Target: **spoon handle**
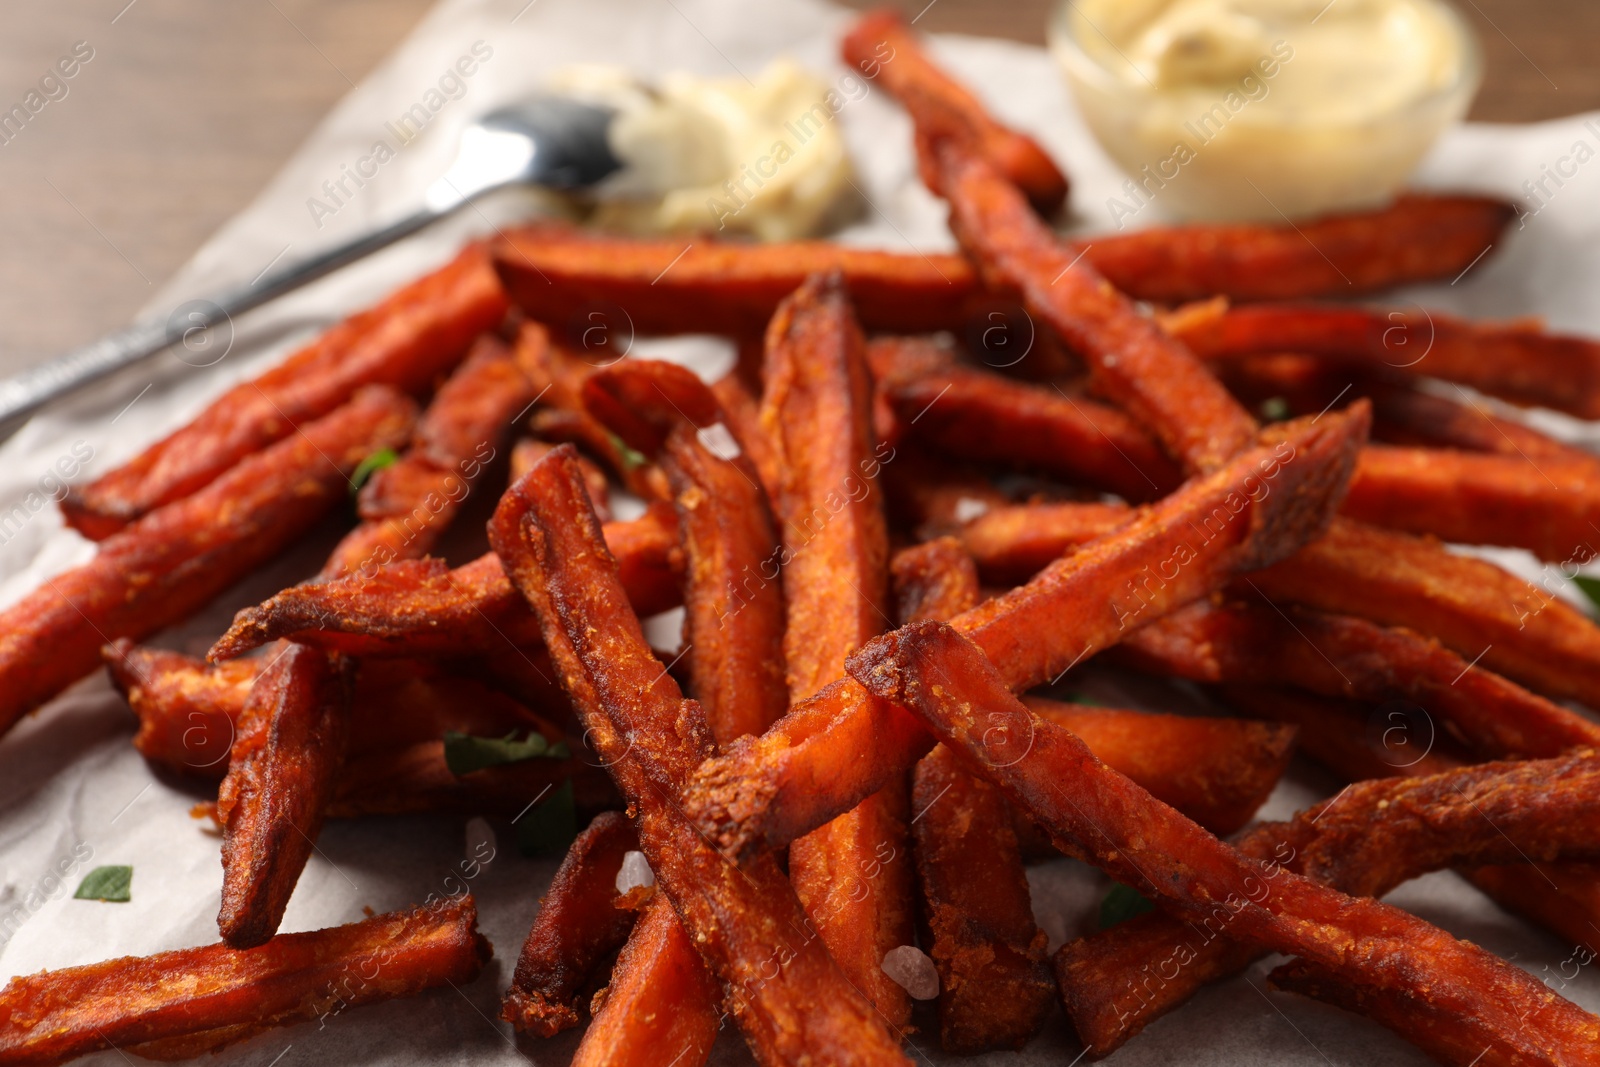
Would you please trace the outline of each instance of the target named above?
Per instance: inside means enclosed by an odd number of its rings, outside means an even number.
[[[173,346],[181,346],[178,357],[196,366],[207,366],[220,360],[227,350],[212,332],[213,327],[231,324],[231,318],[307,284],[411,234],[454,210],[454,205],[441,209],[428,207],[376,231],[328,249],[312,257],[263,274],[250,283],[206,299],[194,299],[177,306],[165,320],[145,319],[0,382],[0,440],[19,429],[25,417],[52,401]]]

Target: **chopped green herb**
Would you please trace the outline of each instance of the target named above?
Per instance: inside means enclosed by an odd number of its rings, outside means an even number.
[[[108,902],[129,902],[131,898],[131,878],[134,869],[130,866],[101,866],[94,869],[84,877],[74,895],[75,899],[96,900]]]
[[[384,448],[366,457],[357,467],[350,477],[352,495],[365,485],[373,473],[391,466],[399,460],[399,455],[394,449]]]
[[[1600,607],[1600,578],[1580,574],[1573,577],[1573,581],[1588,600],[1597,607]]]
[[[1109,706],[1091,697],[1081,693],[1074,693],[1069,696],[1069,702],[1088,707],[1103,708]]]
[[[1287,399],[1282,397],[1271,397],[1261,403],[1259,410],[1263,421],[1272,422],[1284,421],[1290,417],[1291,410]]]
[[[627,470],[632,471],[644,466],[648,463],[648,457],[627,445],[620,436],[614,433],[608,433],[609,439],[618,452],[621,460]]]
[[[570,779],[545,794],[544,798],[515,820],[519,851],[526,856],[532,856],[564,853],[577,835],[578,831],[572,783]]]
[[[446,731],[443,737],[446,763],[452,774],[460,776],[488,767],[542,757],[557,759],[569,758],[571,753],[565,741],[551,745],[541,733],[530,730],[525,738],[518,741],[515,730],[501,738],[479,737],[456,731]]]
[[[1101,903],[1099,915],[1099,928],[1106,929],[1128,919],[1153,910],[1155,905],[1149,900],[1125,885],[1119,883],[1113,886]]]

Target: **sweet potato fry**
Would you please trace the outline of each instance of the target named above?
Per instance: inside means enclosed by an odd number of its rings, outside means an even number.
[[[1230,718],[1197,717],[1079,706],[1031,696],[1022,699],[1039,718],[1070,730],[1086,743],[1100,760],[1215,834],[1229,834],[1244,826],[1267,799],[1289,765],[1296,735],[1294,729]]]
[[[226,772],[228,750],[253,683],[273,660],[276,649],[259,656],[212,664],[174,652],[138,647],[124,639],[102,650],[111,678],[141,722],[134,746],[150,761],[183,775],[220,778]],[[462,671],[433,661],[376,658],[361,664],[352,694],[349,751],[355,755],[437,739],[450,729],[475,736],[501,736],[512,731],[536,730],[553,743],[564,739],[564,732],[550,720]]]
[[[1570,942],[1584,946],[1591,952],[1600,951],[1600,883],[1600,865],[1575,863],[1534,863],[1484,866],[1465,873],[1468,880],[1503,907],[1521,914]]]
[[[1400,196],[1388,207],[1298,223],[1293,227],[1211,224],[1153,228],[1119,236],[1094,238],[1089,258],[1113,285],[1140,299],[1170,304],[1222,294],[1243,301],[1304,299],[1320,295],[1345,296],[1426,280],[1454,278],[1494,245],[1517,212],[1512,204],[1493,198],[1412,193]]]
[[[1352,697],[1376,703],[1404,699],[1431,711],[1454,739],[1486,758],[1552,757],[1576,747],[1600,747],[1600,726],[1485,669],[1472,670],[1467,660],[1410,631],[1382,627],[1362,620],[1293,606],[1277,607],[1258,598],[1195,603],[1135,633],[1116,650],[1119,658],[1135,667],[1206,683],[1249,682],[1293,685],[1332,697]]]
[[[601,1005],[572,1060],[570,1067],[619,1067],[630,1064],[649,1065],[664,1063],[688,1067],[706,1062],[721,1024],[718,1008],[722,992],[688,940],[683,926],[666,895],[658,895],[647,903],[618,959]]]
[[[876,480],[892,451],[875,450],[871,422],[872,387],[863,338],[838,278],[812,277],[780,305],[768,331],[760,425],[778,457],[783,477],[774,506],[783,533],[782,578],[787,621],[783,639],[789,701],[801,701],[841,674],[846,654],[885,628],[888,597],[888,541],[882,489]],[[914,942],[908,782],[900,775],[849,811],[790,844],[789,873],[799,899],[845,978],[897,1032],[910,1022],[911,998],[881,967],[886,952]]]
[[[915,115],[920,106],[937,106],[956,115],[969,126],[980,151],[1013,183],[1024,190],[1033,206],[1043,215],[1052,215],[1062,207],[1068,191],[1067,179],[1035,140],[997,123],[971,93],[934,64],[900,14],[882,9],[859,18],[841,40],[842,59],[871,80],[877,81]]]
[[[1446,867],[1488,861],[1588,857],[1596,847],[1590,834],[1567,821],[1596,806],[1600,780],[1593,751],[1554,759],[1459,768],[1426,777],[1392,778],[1357,782],[1332,799],[1300,812],[1290,823],[1256,826],[1238,842],[1239,851],[1263,861],[1276,859],[1289,869],[1355,896],[1380,897],[1411,878]],[[1080,1034],[1100,1055],[1110,1051],[1209,982],[1242,971],[1258,954],[1228,941],[1229,932],[1197,929],[1175,915],[1151,914],[1064,946],[1056,960],[1066,1004]],[[1149,974],[1151,962],[1182,947],[1181,968],[1157,963],[1158,979],[1136,985],[1125,976]]]
[[[626,852],[637,849],[637,838],[627,818],[619,812],[603,812],[572,843],[543,900],[522,951],[500,1016],[521,1029],[547,1038],[580,1022],[578,999],[595,969],[626,942],[636,914],[624,905],[614,885]]]
[[[506,648],[539,643],[537,626],[492,552],[453,571],[438,559],[395,562],[369,575],[356,574],[331,581],[294,586],[256,607],[243,610],[208,655],[213,660],[226,660],[283,637],[358,656],[475,655]],[[631,601],[642,616],[666,610],[679,602],[682,564],[674,513],[668,505],[653,505],[637,521],[608,523],[605,530]]]
[[[188,496],[263,449],[347,402],[363,385],[382,384],[410,393],[423,391],[462,357],[475,337],[495,327],[505,315],[508,302],[488,264],[484,246],[473,244],[443,268],[403,288],[370,309],[349,318],[260,377],[228,390],[191,423],[151,446],[128,463],[69,493],[61,505],[67,523],[89,538],[100,541],[158,507]]]
[[[977,646],[942,624],[920,623],[880,639],[852,657],[850,671],[878,697],[907,705],[1049,830],[1059,844],[1123,881],[1160,898],[1175,914],[1270,950],[1301,956],[1334,971],[1344,982],[1421,997],[1483,1047],[1536,1060],[1580,1063],[1600,1037],[1600,1021],[1545,988],[1526,973],[1395,908],[1347,895],[1286,869],[1281,860],[1268,864],[1238,853],[1102,764],[1071,733],[1040,721],[1012,696],[1005,681]]]
[[[1334,521],[1327,534],[1294,557],[1250,577],[1260,591],[1277,602],[1294,601],[1332,613],[1350,615],[1427,634],[1458,653],[1547,696],[1600,706],[1600,629],[1553,593],[1528,583],[1487,562],[1441,551],[1436,544],[1400,533],[1381,530],[1341,518]]]
[[[398,559],[413,559],[428,554],[453,519],[475,483],[503,449],[514,418],[534,399],[531,384],[500,341],[487,335],[479,339],[464,363],[445,381],[422,414],[405,454],[391,465],[375,471],[359,493],[358,510],[363,522],[342,539],[323,568],[323,577],[332,577],[356,570],[368,571]]]
[[[1008,683],[1021,690],[1054,678],[1082,659],[1120,640],[1130,630],[1217,588],[1238,573],[1289,553],[1318,532],[1335,502],[1365,428],[1364,407],[1309,423],[1290,424],[1276,445],[1249,450],[1214,475],[1194,481],[1089,548],[1057,561],[1027,584],[952,621],[1006,668]],[[684,800],[701,829],[728,855],[744,856],[763,846],[786,843],[854,805],[926,752],[932,741],[916,721],[891,704],[873,701],[855,684],[841,680],[792,710],[761,738],[737,746],[699,771]]]
[[[712,392],[687,370],[664,362],[636,360],[597,373],[585,386],[585,402],[600,421],[645,455],[656,455],[672,489],[684,559],[685,646],[691,686],[718,744],[726,744],[743,734],[760,734],[788,708],[783,665],[784,608],[781,586],[775,581],[780,555],[765,491]]]
[[[1567,458],[1547,455],[1536,458],[1373,446],[1363,450],[1343,514],[1382,527],[1433,536],[1452,543],[1521,547],[1552,563],[1583,563],[1600,552],[1596,523],[1600,518],[1600,463],[1589,457]]]
[[[218,816],[224,830],[222,855],[224,878],[219,927],[225,942],[238,949],[262,945],[273,936],[321,827],[323,814],[333,794],[348,735],[350,678],[346,663],[308,646],[289,644],[255,682],[238,722],[226,776],[219,791]]]
[[[962,526],[958,536],[984,578],[991,583],[1009,585],[1024,582],[1059,557],[1120,527],[1133,513],[1123,504],[1065,502],[1008,505],[992,508]]]
[[[896,620],[901,623],[928,620],[948,620],[976,606],[980,598],[980,589],[976,569],[970,556],[955,538],[943,537],[901,550],[891,558],[891,574],[896,603]]]
[[[807,929],[805,916],[784,875],[770,857],[736,870],[707,844],[673,800],[690,772],[714,747],[697,705],[682,699],[674,680],[659,668],[624,601],[601,532],[586,503],[581,479],[566,450],[557,450],[507,492],[490,526],[490,540],[542,623],[546,641],[601,756],[638,815],[640,845],[684,927],[687,941],[729,989],[730,1006],[760,1062],[784,1062],[812,1058],[845,1064],[906,1064],[895,1040],[861,995],[850,987],[818,939]]]
[[[1585,418],[1600,418],[1600,341],[1547,333],[1536,325],[1521,321],[1503,324],[1474,323],[1436,313],[1388,312],[1341,306],[1276,306],[1235,307],[1214,315],[1185,317],[1176,337],[1202,358],[1232,357],[1260,353],[1295,352],[1349,361],[1358,365],[1457,382],[1516,403],[1554,408]]]
[[[1034,921],[1026,876],[1007,804],[994,788],[968,770],[953,753],[940,744],[917,764],[914,778],[915,860],[923,895],[925,918],[932,935],[930,951],[940,975],[939,1015],[941,1044],[947,1052],[968,1055],[1001,1049],[1019,1049],[1041,1028],[1056,990],[1046,959],[1047,937]]]
[[[888,380],[880,387],[894,412],[915,442],[956,458],[983,461],[1001,461],[1062,478],[1069,483],[1109,491],[1135,502],[1149,501],[1173,489],[1183,477],[1163,451],[1127,414],[1103,404],[1005,379],[996,374],[953,366]]]
[[[732,372],[713,383],[712,390],[721,406],[730,429],[756,469],[760,481],[770,500],[775,499],[780,491],[781,477],[778,458],[760,425],[759,401],[746,386],[737,372]],[[756,345],[758,349],[764,351],[764,345]]]
[[[511,452],[509,482],[516,482],[536,463],[555,448],[556,444],[528,436],[517,441]],[[612,519],[609,482],[604,472],[589,460],[580,456],[579,462],[584,473],[592,505],[603,523],[609,523]]]
[[[348,493],[348,476],[369,453],[402,442],[415,411],[411,402],[386,388],[361,391],[349,404],[242,463],[198,493],[156,511],[104,542],[91,562],[57,576],[0,615],[0,732],[97,666],[100,646],[119,637],[141,638],[189,615],[291,542]]]
[[[272,1027],[334,1014],[349,1007],[409,996],[437,986],[470,982],[492,955],[491,945],[476,931],[476,907],[471,895],[338,927],[280,936],[257,949],[237,950],[221,944],[121,959],[15,978],[0,992],[0,1064],[47,1065],[110,1047],[166,1059],[176,1047],[182,1057],[198,1056]]]

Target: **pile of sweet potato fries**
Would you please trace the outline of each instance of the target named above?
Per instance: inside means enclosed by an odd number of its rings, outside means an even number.
[[[62,504],[99,553],[0,615],[0,726],[7,727],[104,663],[140,721],[134,744],[153,765],[217,787],[214,817],[223,830],[221,944],[20,977],[0,992],[0,1064],[54,1064],[107,1046],[161,1059],[193,1056],[274,1026],[473,979],[490,955],[469,894],[319,932],[276,932],[324,819],[433,812],[516,817],[553,790],[587,819],[531,921],[502,1017],[541,1039],[588,1021],[577,1064],[701,1064],[728,1015],[760,1064],[905,1064],[914,1015],[952,1054],[1023,1048],[1061,1004],[1090,1056],[1104,1057],[1211,982],[1281,952],[1272,984],[1370,1017],[1446,1064],[1493,1066],[1600,1063],[1600,1022],[1524,971],[1377,898],[1414,876],[1447,868],[1558,937],[1599,949],[1600,722],[1565,702],[1600,708],[1600,627],[1555,594],[1441,542],[1521,547],[1568,571],[1597,554],[1600,460],[1484,408],[1475,395],[1600,417],[1600,344],[1539,329],[1311,301],[1459,274],[1499,240],[1513,207],[1473,196],[1410,195],[1379,211],[1279,226],[1186,226],[1069,243],[1042,220],[1062,206],[1068,182],[1035,142],[999,124],[930,61],[897,17],[874,13],[851,28],[842,51],[911,113],[922,180],[948,203],[960,255],[901,255],[817,242],[776,245],[627,240],[538,224],[480,245],[334,330]],[[318,574],[241,613],[203,661],[134,644],[193,613],[325,518],[372,467],[351,529]],[[1096,866],[1153,908],[1050,950],[1032,910],[1025,864],[1061,853]],[[738,343],[738,367],[713,385],[668,362],[595,359],[570,332],[585,307],[621,307],[640,334],[721,333]],[[1120,711],[1026,695],[1090,661],[1202,688],[1230,718]],[[1297,747],[1352,783],[1287,822],[1250,824]],[[482,558],[455,568],[429,554],[473,494],[501,491]],[[1368,740],[1374,708],[1425,708],[1438,743],[1402,760]],[[1019,360],[960,343],[994,313],[1032,323],[1033,347]],[[526,756],[461,766],[449,739],[528,736]],[[653,650],[639,620],[681,605],[682,650]],[[611,518],[613,486],[645,501],[638,518]]]

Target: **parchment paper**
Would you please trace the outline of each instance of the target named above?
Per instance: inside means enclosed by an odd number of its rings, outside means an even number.
[[[456,132],[473,114],[537,88],[554,66],[579,61],[620,62],[649,77],[674,69],[749,77],[784,52],[839,84],[836,37],[848,14],[812,0],[443,0],[392,57],[340,103],[258,200],[219,232],[146,310],[163,316],[182,303],[407,211],[451,156]],[[154,776],[129,745],[133,719],[99,675],[74,689],[0,741],[0,977],[216,941],[219,840],[187,813],[197,796]],[[0,528],[0,601],[12,602],[46,576],[89,557],[91,547],[62,528],[52,504],[29,510],[29,494],[76,446],[94,453],[77,478],[100,474],[182,423],[231,383],[256,374],[319,330],[447,258],[463,239],[537,207],[521,194],[495,200],[237,323],[207,351],[164,357],[44,414],[0,449],[0,515],[21,504],[25,519]],[[1541,211],[1459,280],[1402,294],[1431,308],[1482,317],[1539,314],[1560,328],[1600,335],[1600,241],[1600,123],[1580,118],[1523,127],[1467,126],[1450,134],[1426,163],[1417,184],[1521,196],[1548,164],[1564,183],[1545,182]],[[470,882],[498,957],[475,984],[265,1034],[224,1051],[215,1064],[565,1064],[577,1037],[519,1043],[495,1017],[509,971],[555,864],[516,857],[509,827],[497,822],[498,858]],[[1206,992],[1117,1053],[1118,1064],[1421,1064],[1425,1059],[1376,1025],[1264,988],[1268,963]],[[289,907],[285,931],[341,924],[441,893],[469,849],[465,819],[427,818],[335,823],[327,827]],[[1122,178],[1090,139],[1043,50],[980,39],[941,37],[933,50],[1004,118],[1037,135],[1072,174],[1077,229],[1105,231]],[[915,180],[906,118],[875,90],[847,105],[839,117],[860,172],[865,214],[842,239],[902,251],[951,248],[942,208]],[[1555,981],[1573,948],[1506,915],[1447,873],[1418,880],[1392,900]],[[370,151],[393,123],[479,42],[493,51],[416,139],[318,225],[306,202]],[[311,572],[336,533],[330,526],[294,557],[251,579],[159,643],[199,652],[234,611]],[[1057,943],[1080,927],[1106,888],[1101,877],[1064,860],[1032,871],[1039,920]],[[70,893],[92,865],[132,864],[132,901],[123,905],[73,900]],[[1069,1064],[1081,1052],[1060,1015],[1026,1053],[975,1058],[974,1063]],[[1336,789],[1336,782],[1299,764],[1262,814],[1278,818]],[[726,345],[682,340],[634,349],[668,354],[704,369],[728,359]],[[1094,676],[1074,685],[1109,702],[1140,704],[1139,687]],[[1590,965],[1562,990],[1591,1009],[1600,1008],[1600,969]],[[933,1018],[924,1013],[911,1056],[920,1063],[956,1062],[938,1051]],[[731,1025],[714,1058],[719,1065],[749,1062]],[[1594,426],[1542,415],[1540,424],[1589,443]],[[1541,572],[1523,553],[1493,553],[1531,577]],[[119,1064],[123,1055],[111,1050],[83,1062]],[[1160,220],[1159,202],[1136,220],[1143,226]]]

